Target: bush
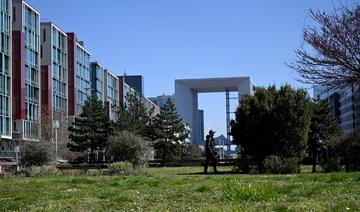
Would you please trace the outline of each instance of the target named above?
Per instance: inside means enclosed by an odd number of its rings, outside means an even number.
[[[25,176],[28,177],[32,177],[49,176],[55,176],[59,174],[60,173],[58,169],[56,167],[52,166],[30,166],[32,167],[27,167],[21,172],[19,173],[25,173]]]
[[[324,172],[335,172],[340,171],[343,169],[341,163],[341,145],[342,139],[338,137],[334,137],[326,142],[327,154],[326,158],[320,160],[319,163],[320,166]]]
[[[26,141],[24,145],[22,146],[21,151],[22,155],[21,160],[21,164],[27,167],[34,166],[40,166],[47,165],[52,161],[53,157],[53,146],[46,142],[34,142]]]
[[[297,158],[282,158],[273,154],[265,159],[263,163],[264,169],[267,172],[275,174],[297,173],[301,172],[300,171],[300,165]]]
[[[109,144],[107,150],[107,155],[110,161],[116,162],[125,161],[132,163],[135,166],[145,166],[147,163],[147,159],[149,152],[149,144],[141,137],[129,132],[123,131],[114,135],[109,138]]]
[[[348,136],[343,138],[340,143],[339,146],[340,146],[338,151],[340,152],[340,156],[342,161],[345,166],[345,170],[348,171],[360,171],[360,153],[359,155],[360,149],[360,135],[351,135],[353,136]]]
[[[107,174],[111,176],[116,175],[121,175],[125,176],[132,175],[137,175],[141,173],[142,173],[142,168],[140,167],[135,168],[131,163],[127,162],[115,162],[117,163],[113,163],[108,166]]]

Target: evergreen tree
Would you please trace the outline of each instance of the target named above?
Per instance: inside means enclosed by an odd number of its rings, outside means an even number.
[[[76,117],[73,123],[69,128],[70,133],[69,138],[73,141],[67,144],[67,145],[70,150],[76,152],[90,152],[90,162],[94,162],[95,157],[95,151],[103,151],[107,144],[108,137],[111,131],[111,124],[108,116],[104,108],[102,101],[98,99],[96,95],[92,95],[84,102],[83,111],[78,117]]]
[[[254,160],[260,169],[265,158],[271,155],[275,155],[284,158],[290,158],[301,159],[304,155],[306,148],[311,116],[311,103],[306,91],[300,89],[296,90],[285,84],[278,91],[274,85],[267,88],[255,87],[254,96],[244,95],[241,100],[240,107],[238,107],[235,120],[232,124],[231,134],[235,144],[239,145],[241,150],[240,153],[242,157]]]
[[[149,126],[151,125],[151,121],[150,114],[148,114],[144,105],[138,93],[128,93],[126,97],[127,101],[126,105],[119,107],[118,111],[118,115],[115,124],[114,122],[115,128],[119,131],[125,131],[133,133],[147,138],[150,137],[149,133],[150,131]]]
[[[161,158],[163,166],[167,162],[172,160],[174,156],[180,153],[180,142],[183,141],[189,137],[189,131],[186,127],[180,116],[177,112],[174,104],[169,98],[165,105],[161,107],[160,114],[157,115],[155,119],[154,130],[155,134],[156,142],[154,146],[157,151],[157,158]]]
[[[321,139],[325,141],[330,139],[333,137],[340,136],[341,132],[341,130],[339,126],[339,122],[336,118],[332,113],[333,108],[331,107],[330,103],[326,100],[320,100],[318,97],[312,104],[312,113],[308,145],[309,145],[309,149],[314,149],[312,140],[313,136],[315,133],[319,133]]]

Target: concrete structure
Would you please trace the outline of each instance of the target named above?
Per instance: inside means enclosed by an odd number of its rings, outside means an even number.
[[[13,70],[12,74],[13,78],[13,109],[14,131],[18,133],[17,139],[22,140],[35,140],[39,139],[40,133],[40,49],[40,14],[32,7],[23,0],[13,0],[13,38]]]
[[[12,7],[11,0],[2,0],[0,6],[0,22],[2,23],[2,27],[0,29],[1,34],[0,51],[0,135],[1,139],[11,139],[12,137],[12,81],[12,29],[11,20]]]
[[[203,143],[203,139],[199,141],[200,130],[198,125],[199,121],[198,112],[198,93],[230,92],[234,91],[238,92],[238,96],[240,101],[242,95],[247,94],[252,94],[252,90],[253,84],[250,79],[250,77],[230,77],[228,78],[218,78],[196,79],[181,79],[175,80],[175,104],[178,111],[182,118],[192,129],[191,134],[191,138],[193,143],[198,145]]]

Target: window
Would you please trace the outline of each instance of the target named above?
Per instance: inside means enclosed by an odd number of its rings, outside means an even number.
[[[43,29],[43,40],[45,43],[46,39],[46,29]]]

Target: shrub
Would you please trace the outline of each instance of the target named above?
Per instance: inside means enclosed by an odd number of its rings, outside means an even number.
[[[341,159],[341,145],[340,147],[341,141],[342,139],[338,137],[334,137],[326,142],[327,153],[327,157],[325,158],[320,160],[319,164],[323,171],[328,172],[340,171],[342,170]]]
[[[139,168],[135,168],[131,163],[127,162],[115,162],[117,163],[113,163],[108,166],[107,174],[112,176],[113,175],[126,175],[124,176],[131,175],[137,175],[141,173],[142,172],[142,168],[138,167]]]
[[[52,166],[33,166],[29,167],[26,167],[23,171],[27,177],[31,177],[48,176],[54,176],[59,174],[60,173],[58,169],[56,167]]]
[[[53,146],[46,142],[25,142],[21,149],[22,156],[21,159],[21,164],[27,167],[34,166],[40,166],[49,164],[52,160],[53,156]]]
[[[129,132],[123,131],[114,135],[109,138],[109,144],[107,150],[107,155],[110,160],[108,161],[118,162],[122,161],[126,161],[131,163],[135,166],[145,166],[147,162],[147,158],[149,153],[149,144],[141,137]]]
[[[345,166],[345,170],[348,171],[360,171],[360,153],[359,155],[360,149],[360,135],[351,135],[353,136],[349,136],[341,138],[337,152],[338,151],[339,151],[342,162]]]
[[[300,165],[297,158],[282,158],[273,154],[265,159],[263,163],[264,169],[267,172],[275,174],[295,173],[299,173],[300,171]]]

